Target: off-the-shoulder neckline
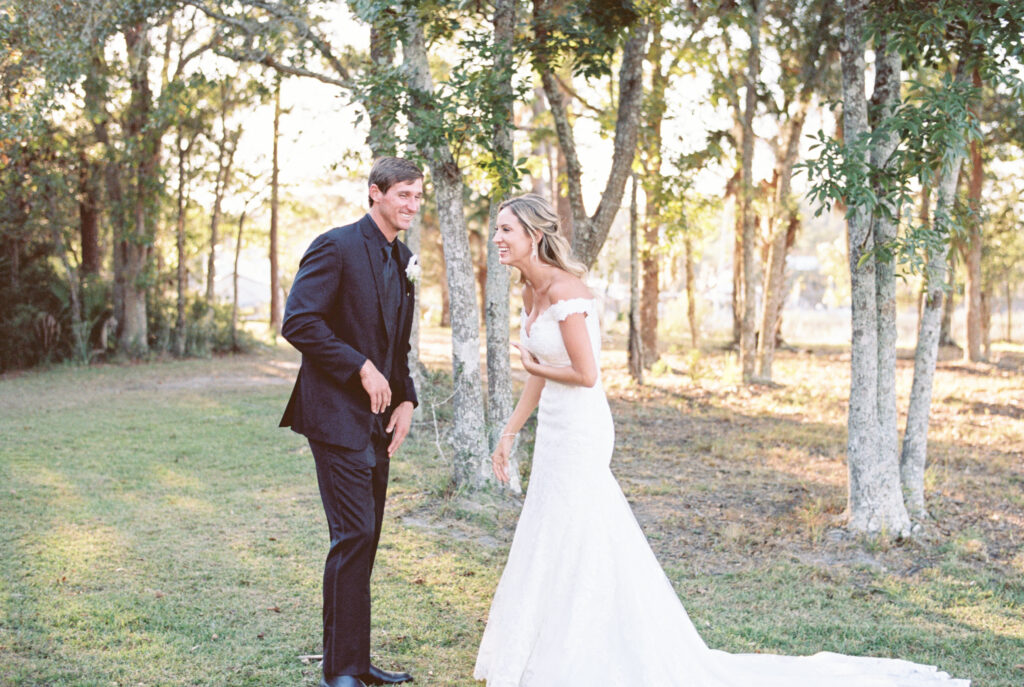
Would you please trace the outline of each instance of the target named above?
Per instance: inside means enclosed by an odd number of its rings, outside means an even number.
[[[551,309],[555,307],[576,301],[582,301],[591,304],[597,301],[596,297],[592,296],[590,297],[577,297],[567,298],[552,302],[542,311],[538,313],[536,317],[531,320],[529,313],[526,313],[526,320],[524,323],[524,329],[528,338],[531,334],[532,326]]]

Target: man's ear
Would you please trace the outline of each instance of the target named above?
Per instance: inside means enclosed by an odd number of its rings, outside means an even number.
[[[375,204],[381,201],[384,195],[384,194],[375,183],[369,186],[369,195]]]

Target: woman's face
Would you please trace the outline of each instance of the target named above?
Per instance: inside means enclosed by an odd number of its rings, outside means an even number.
[[[529,261],[533,250],[533,241],[510,208],[505,207],[499,214],[496,221],[496,228],[493,240],[499,251],[499,260],[501,264],[520,268]]]

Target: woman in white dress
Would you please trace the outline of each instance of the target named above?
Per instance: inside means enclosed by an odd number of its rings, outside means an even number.
[[[535,408],[539,408],[531,480],[506,566],[497,589],[479,651],[474,676],[491,687],[932,687],[967,687],[969,681],[953,679],[932,667],[894,659],[850,657],[825,652],[806,657],[727,653],[709,649],[698,634],[653,553],[609,467],[614,441],[613,421],[599,376],[600,333],[596,301],[582,280],[586,268],[572,258],[568,242],[559,234],[557,214],[542,197],[531,194],[505,201],[498,212],[495,240],[503,264],[518,268],[522,276],[524,308],[519,348],[528,379],[491,460],[498,479],[508,481],[508,457],[514,438]]]

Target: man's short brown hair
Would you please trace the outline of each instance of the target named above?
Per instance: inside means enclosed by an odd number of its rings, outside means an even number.
[[[368,186],[376,185],[381,192],[386,194],[389,188],[396,183],[413,181],[424,178],[423,172],[416,164],[407,159],[395,157],[379,157],[374,163],[368,178]],[[375,203],[370,196],[369,201],[370,208]]]

